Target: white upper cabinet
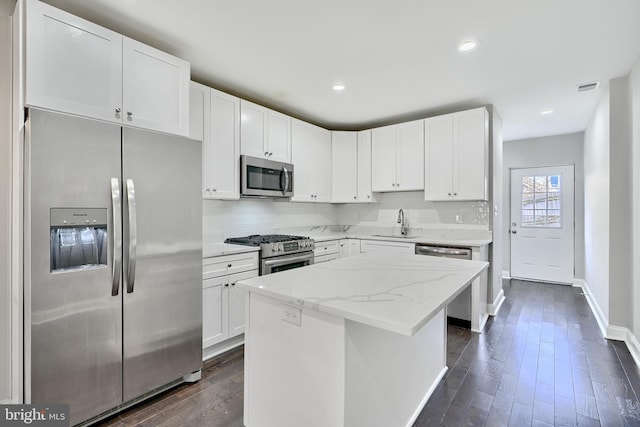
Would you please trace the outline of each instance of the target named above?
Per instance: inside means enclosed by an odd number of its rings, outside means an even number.
[[[331,132],[327,130],[296,119],[292,119],[291,131],[292,139],[292,162],[294,166],[294,195],[291,201],[322,202],[330,203],[332,191],[331,183],[332,165],[332,149]]]
[[[240,102],[238,98],[191,81],[190,106],[190,138],[202,140],[203,180],[203,197],[210,199],[239,199],[239,188]]]
[[[187,62],[127,38],[117,33],[35,0],[29,0],[27,4],[26,33],[26,105],[169,133],[187,136],[189,131],[189,86],[190,66]]]
[[[179,135],[188,135],[189,127],[188,115],[190,67],[188,62],[131,39],[123,37],[123,110],[125,123],[139,127]]]
[[[488,134],[489,116],[485,107],[474,109],[430,118],[425,120],[425,200],[437,201],[448,200],[488,200]]]
[[[27,5],[26,24],[26,101],[27,105],[120,123],[122,122],[122,43],[123,37],[119,34],[38,1],[29,1]]]
[[[372,150],[371,148],[372,130],[365,130],[357,133],[357,172],[358,202],[374,202],[375,199],[372,193],[372,174],[371,170],[372,162]]]
[[[358,202],[358,145],[357,132],[341,131],[331,131],[332,145],[332,201],[337,203],[354,202]]]
[[[241,154],[261,158],[266,158],[283,162],[291,163],[291,118],[285,115],[275,111],[242,99],[241,104]]]
[[[424,119],[378,128],[372,130],[372,191],[379,192],[422,190],[424,186],[424,166],[423,162],[424,150]]]

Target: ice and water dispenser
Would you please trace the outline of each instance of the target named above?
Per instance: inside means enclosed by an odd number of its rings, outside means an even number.
[[[107,265],[107,245],[108,241],[107,226],[107,208],[76,209],[70,208],[51,208],[50,213],[50,232],[51,272],[100,267]]]

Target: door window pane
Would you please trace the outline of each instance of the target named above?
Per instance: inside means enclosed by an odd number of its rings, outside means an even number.
[[[561,228],[562,190],[562,179],[561,175],[550,175],[546,176],[522,176],[522,203],[521,210],[522,214],[521,223],[521,227],[552,228]]]

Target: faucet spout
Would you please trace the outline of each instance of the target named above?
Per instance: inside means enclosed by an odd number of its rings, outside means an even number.
[[[407,235],[408,231],[408,226],[404,213],[403,208],[399,209],[397,223],[401,224],[401,235]]]

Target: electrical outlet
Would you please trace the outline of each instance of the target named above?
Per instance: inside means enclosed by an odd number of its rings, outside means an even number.
[[[294,307],[283,305],[282,320],[289,323],[293,324],[297,326],[301,326],[301,308]]]

